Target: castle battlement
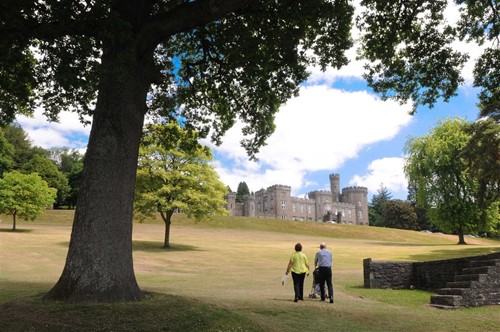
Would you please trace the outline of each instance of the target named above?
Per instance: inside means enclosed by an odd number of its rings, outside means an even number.
[[[364,193],[365,191],[367,194],[368,190],[366,187],[356,186],[350,186],[352,187],[347,187],[342,189],[342,192],[360,192]]]
[[[228,209],[231,207],[230,214],[236,216],[252,216],[268,218],[295,220],[321,221],[332,220],[342,224],[368,225],[368,209],[367,200],[368,188],[359,186],[353,186],[342,189],[342,194],[340,194],[340,174],[334,173],[329,175],[330,184],[331,190],[318,190],[309,192],[307,198],[291,196],[291,186],[279,184],[272,185],[266,189],[260,189],[252,195],[246,195],[244,198],[244,203],[234,203],[236,193],[230,193],[226,196],[228,201]],[[330,214],[333,208],[334,215]]]

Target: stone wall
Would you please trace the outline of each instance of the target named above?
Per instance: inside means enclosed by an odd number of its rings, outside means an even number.
[[[467,267],[471,261],[494,259],[500,259],[500,252],[492,254],[451,259],[420,262],[404,262],[374,261],[370,258],[363,260],[364,270],[364,288],[380,288],[409,289],[416,288],[420,289],[433,290],[445,287],[447,282],[453,281],[455,276],[461,273],[462,270]]]

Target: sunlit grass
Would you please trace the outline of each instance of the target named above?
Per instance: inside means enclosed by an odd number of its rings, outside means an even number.
[[[103,305],[73,305],[40,302],[41,294],[48,291],[60,276],[65,261],[71,228],[72,211],[48,211],[45,215],[33,223],[21,222],[17,225],[24,232],[10,232],[9,218],[0,217],[0,305],[0,330],[54,330],[153,331],[162,330],[177,331],[299,331],[309,330],[360,331],[496,331],[500,325],[499,307],[468,308],[451,311],[437,310],[429,306],[430,293],[422,291],[363,289],[362,259],[417,261],[476,255],[500,250],[500,242],[471,238],[468,246],[458,246],[456,236],[357,226],[335,225],[320,223],[222,217],[203,223],[197,223],[177,214],[172,226],[171,239],[172,249],[162,249],[164,225],[160,220],[149,220],[143,224],[135,223],[133,236],[134,266],[137,279],[141,288],[152,295],[146,300],[138,303]],[[336,303],[332,305],[307,298],[304,302],[294,303],[291,280],[283,287],[280,282],[295,242],[301,242],[308,257],[312,261],[318,246],[323,240],[334,253],[334,282]],[[306,294],[310,289],[313,281],[308,276],[305,283]]]

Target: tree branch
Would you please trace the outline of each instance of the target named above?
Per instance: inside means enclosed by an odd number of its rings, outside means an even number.
[[[254,0],[197,0],[183,3],[165,12],[162,12],[152,17],[139,34],[137,39],[138,43],[138,51],[141,53],[147,49],[154,48],[161,42],[178,33],[185,32],[224,17],[229,14],[256,1]]]

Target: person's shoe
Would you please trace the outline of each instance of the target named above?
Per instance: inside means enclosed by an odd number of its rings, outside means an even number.
[[[331,303],[334,303],[334,300],[332,299],[331,298],[329,302]]]
[[[325,301],[325,298],[321,298],[321,301]]]
[[[298,302],[298,299],[296,298],[295,297],[294,302]]]

